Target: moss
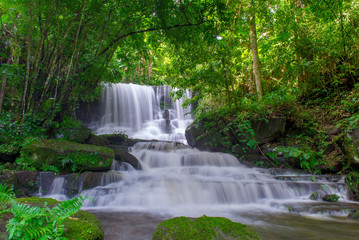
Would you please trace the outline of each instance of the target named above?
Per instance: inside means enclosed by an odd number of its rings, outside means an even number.
[[[27,167],[33,167],[38,170],[47,171],[57,171],[63,173],[87,171],[103,171],[110,170],[114,156],[113,150],[105,147],[76,143],[62,140],[48,140],[42,139],[35,143],[31,143],[23,147],[20,158],[17,163]]]
[[[211,217],[203,216],[198,218],[179,217],[167,220],[159,224],[153,236],[153,240],[174,239],[178,240],[201,239],[240,239],[245,240],[260,239],[256,232],[249,227],[240,223],[233,222],[225,218],[219,217]]]
[[[71,240],[89,240],[87,239],[99,240],[104,239],[104,232],[103,232],[101,223],[95,216],[90,213],[80,210],[79,212],[74,215],[71,219],[68,219],[64,222],[65,226],[65,230],[63,236],[63,237],[67,238]]]
[[[59,203],[60,202],[56,200],[51,198],[47,198],[33,197],[30,197],[26,198],[17,198],[16,201],[33,206],[42,207],[45,205],[46,202],[47,206],[51,208],[52,207]]]

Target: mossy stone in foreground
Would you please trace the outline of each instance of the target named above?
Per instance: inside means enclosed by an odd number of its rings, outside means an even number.
[[[167,239],[186,240],[207,240],[224,239],[231,240],[229,239],[248,240],[256,240],[260,239],[258,235],[254,230],[247,226],[240,223],[233,222],[228,219],[221,217],[207,217],[205,215],[199,218],[179,217],[170,219],[163,222],[159,224],[153,236],[152,240],[163,240]]]

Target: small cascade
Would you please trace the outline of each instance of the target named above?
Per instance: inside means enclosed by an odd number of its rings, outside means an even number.
[[[105,85],[104,90],[101,96],[100,102],[94,105],[89,120],[83,119],[91,129],[99,134],[109,134],[119,132],[124,132],[130,137],[142,139],[156,139],[168,141],[186,142],[184,135],[185,129],[193,120],[190,114],[190,107],[183,109],[182,105],[185,99],[184,98],[174,101],[170,96],[171,90],[169,86],[147,86],[132,84],[125,84],[120,83],[111,85]],[[190,92],[186,91],[186,98],[190,98]]]
[[[166,142],[147,142],[136,144],[131,150],[131,154],[135,156],[141,163],[143,171],[122,171],[123,180],[105,186],[101,186],[83,191],[81,195],[90,197],[91,201],[86,201],[85,206],[90,209],[95,207],[128,210],[136,210],[170,212],[176,211],[180,214],[205,214],[211,210],[254,207],[281,210],[288,208],[284,204],[294,202],[298,204],[308,202],[311,194],[316,191],[322,191],[326,194],[337,194],[346,200],[346,184],[342,181],[328,181],[323,178],[318,181],[314,181],[302,178],[299,182],[292,178],[293,173],[279,175],[275,175],[261,169],[244,167],[234,156],[228,154],[204,152],[189,148],[183,144]]]

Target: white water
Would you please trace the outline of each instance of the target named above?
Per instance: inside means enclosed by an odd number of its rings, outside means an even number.
[[[262,209],[268,211],[288,211],[287,203],[307,203],[312,192],[321,190],[328,194],[337,194],[342,197],[341,201],[346,201],[346,185],[342,182],[336,183],[324,182],[280,180],[268,172],[255,168],[249,168],[241,165],[237,159],[231,155],[220,153],[201,152],[195,149],[190,149],[174,143],[167,143],[156,142],[152,143],[137,143],[130,152],[141,161],[143,171],[121,171],[123,177],[122,181],[84,191],[80,194],[91,197],[85,203],[85,208],[104,208],[125,211],[148,211],[156,213],[163,213],[176,215],[199,216],[203,214],[227,216],[231,211],[247,209]]]
[[[170,88],[167,86],[158,86],[154,87],[132,84],[120,84],[106,85],[100,99],[99,108],[94,110],[93,115],[98,115],[97,119],[88,124],[90,128],[99,134],[126,133],[129,137],[143,139],[155,139],[181,142],[185,143],[184,130],[193,120],[190,114],[190,107],[183,109],[182,105],[185,99],[182,98],[174,102],[170,95]],[[165,109],[168,109],[169,121],[166,122],[164,114]],[[187,90],[186,97],[190,99],[190,94]]]

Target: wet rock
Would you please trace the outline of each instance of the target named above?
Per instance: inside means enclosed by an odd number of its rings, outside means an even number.
[[[319,200],[324,198],[325,194],[322,190],[318,190],[320,191],[314,192],[310,195],[310,200]]]
[[[100,135],[98,136],[106,139],[110,142],[110,145],[122,145],[125,141],[126,140],[128,139],[128,136],[124,134],[103,134],[105,135]]]
[[[115,151],[115,159],[124,162],[128,163],[136,169],[138,170],[142,170],[141,164],[140,163],[136,157],[131,154],[127,151],[123,149],[119,148],[118,147]]]
[[[355,210],[351,211],[347,217],[349,219],[359,221],[359,210]]]
[[[34,167],[39,170],[48,169],[54,167],[62,173],[65,173],[81,171],[106,171],[111,169],[112,162],[114,158],[114,153],[111,149],[104,147],[77,143],[60,140],[54,140],[52,139],[48,140],[42,139],[37,142],[28,144],[21,149],[22,164],[26,164]]]
[[[101,136],[98,136],[92,133],[91,133],[89,137],[86,141],[85,143],[87,144],[101,146],[106,146],[110,145],[110,140],[107,139]]]
[[[158,225],[152,239],[155,240],[174,239],[178,240],[199,239],[244,239],[251,240],[260,239],[257,233],[251,228],[247,226],[240,223],[233,222],[225,218],[221,217],[211,217],[203,216],[199,218],[179,217],[170,219],[163,222]]]

